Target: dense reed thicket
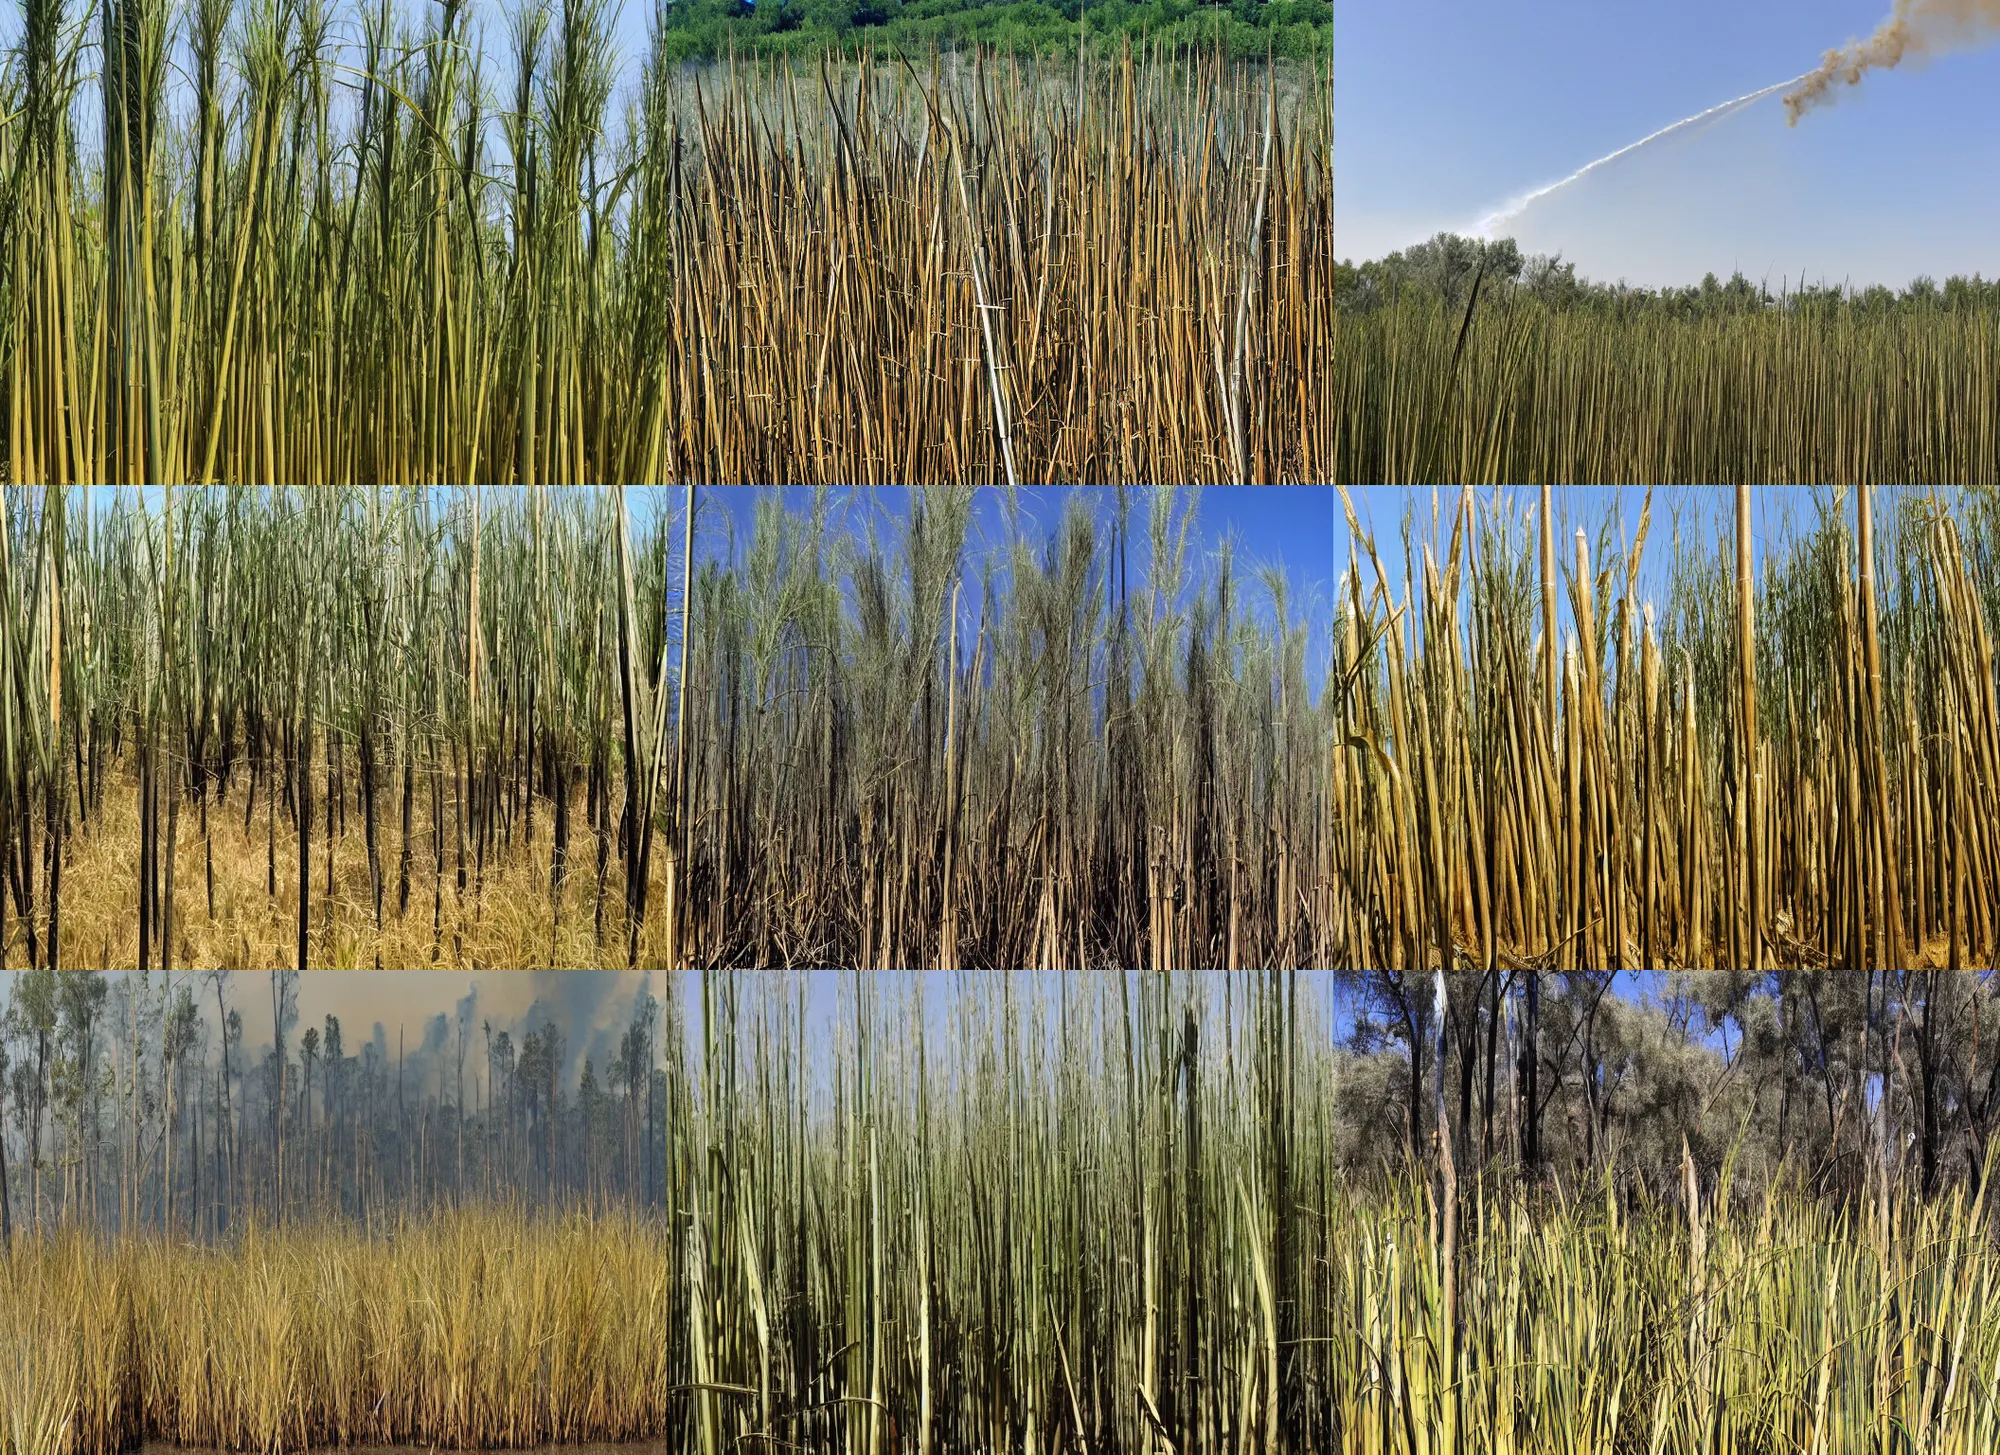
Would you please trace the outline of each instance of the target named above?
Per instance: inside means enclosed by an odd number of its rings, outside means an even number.
[[[165,0],[109,0],[85,51],[64,0],[23,0],[22,39],[0,81],[0,471],[9,482],[376,482],[1256,480],[1326,474],[1323,350],[1331,318],[1331,82],[1324,68],[1133,51],[1070,62],[937,55],[832,66],[781,60],[686,73],[660,26],[634,86],[616,86],[610,8],[599,0],[533,0],[509,16],[504,45],[488,51],[463,0],[401,13],[386,1],[347,15],[318,0],[198,0],[174,26]]]
[[[1247,977],[996,977],[985,994],[924,1003],[863,974],[833,1039],[809,1049],[803,983],[773,976],[705,978],[699,1033],[667,1014],[659,1195],[565,1217],[524,1182],[510,1202],[360,1226],[339,1220],[245,1221],[210,1245],[143,1232],[108,1241],[77,1230],[19,1236],[0,1268],[0,1448],[8,1455],[114,1455],[142,1436],[263,1453],[388,1440],[453,1448],[644,1436],[702,1455],[763,1442],[837,1451],[1559,1451],[1923,1448],[1953,1455],[1990,1448],[2000,1424],[1988,1387],[2000,1356],[2000,1276],[1984,1177],[1919,1203],[1880,1161],[1851,1200],[1813,1200],[1784,1174],[1745,1194],[1730,1165],[1682,1155],[1678,1178],[1642,1191],[1607,1162],[1577,1182],[1537,1188],[1499,1174],[1433,1188],[1403,1172],[1357,1179],[1335,1164],[1336,1106],[1352,1066],[1336,1056],[1326,1007],[1286,973]]]
[[[658,1196],[618,1197],[615,1211],[564,1221],[528,1177],[505,1206],[373,1226],[296,1218],[285,1226],[231,1224],[229,1240],[206,1248],[157,1236],[21,1235],[0,1267],[0,1427],[19,1432],[27,1398],[41,1403],[42,1436],[10,1434],[7,1455],[113,1455],[141,1435],[264,1451],[385,1440],[464,1446],[652,1435],[707,1455],[759,1439],[854,1452],[1153,1448],[1152,1429],[1188,1451],[1271,1445],[1280,1428],[1325,1427],[1334,1349],[1331,1303],[1315,1292],[1335,1252],[1324,1131],[1328,1023],[1292,974],[1236,980],[1090,976],[1041,983],[996,976],[981,994],[920,1000],[858,974],[837,1030],[809,1047],[805,983],[775,976],[707,978],[692,1035],[676,995],[661,1030]],[[632,1151],[637,1129],[613,1116],[609,1141]],[[35,1361],[31,1385],[5,1382],[21,1360]],[[357,1140],[394,1123],[357,1118]],[[527,1126],[553,1138],[543,1104]]]
[[[1326,1255],[1309,1282],[1315,1343],[1271,1345],[1268,1212],[1228,1176],[1199,1194],[1214,1201],[1198,1261],[1132,1236],[1136,1218],[1117,1205],[1099,1227],[1069,1217],[1077,1198],[1039,1177],[999,1215],[1019,1245],[974,1239],[962,1213],[981,1175],[938,1186],[927,1204],[905,1145],[880,1139],[825,1165],[826,1223],[763,1205],[752,1181],[713,1228],[712,1192],[684,1225],[454,1213],[403,1228],[392,1241],[322,1228],[251,1236],[230,1250],[62,1239],[18,1251],[1,1293],[0,1396],[8,1455],[112,1455],[140,1430],[189,1444],[284,1452],[324,1441],[503,1446],[553,1438],[653,1436],[684,1452],[787,1440],[824,1450],[1318,1450],[1406,1455],[1470,1446],[1520,1452],[1894,1449],[1903,1441],[1947,1455],[1991,1449],[2000,1429],[1989,1386],[2000,1351],[1995,1258],[1984,1206],[1963,1198],[1842,1215],[1787,1194],[1744,1212],[1698,1193],[1697,1208],[1586,1197],[1553,1209],[1498,1198],[1477,1207],[1458,1275],[1462,1321],[1448,1321],[1421,1195],[1382,1204],[1338,1189],[1300,1228]],[[1193,1325],[1139,1307],[1149,1287],[1184,1300],[1190,1273],[1209,1281]],[[1268,1400],[1273,1369],[1303,1397],[1291,1411]],[[902,1205],[870,1203],[876,1169]],[[1031,1210],[1044,1192],[1064,1211]]]
[[[1524,292],[1498,303],[1415,295],[1377,308],[1343,312],[1333,329],[1329,384],[1336,435],[1326,477],[1356,483],[1744,482],[1756,485],[1889,483],[1992,484],[2000,481],[2000,335],[1992,308],[1875,310],[1845,303],[1822,307],[1765,307],[1687,317],[1657,307],[1620,312],[1552,305]]]
[[[1303,599],[1298,583],[1190,549],[1193,502],[1171,491],[1082,497],[1045,538],[1014,519],[986,549],[969,546],[974,490],[914,494],[903,519],[864,530],[826,498],[796,512],[767,497],[746,543],[699,564],[682,491],[179,490],[172,505],[88,512],[80,496],[9,492],[9,682],[8,876],[31,962],[59,941],[56,849],[137,769],[139,842],[90,864],[93,903],[137,880],[133,940],[122,908],[96,911],[81,958],[133,963],[604,963],[863,966],[1804,967],[1964,968],[1994,959],[2000,721],[1989,620],[2000,605],[2000,498],[1991,491],[1796,494],[1762,546],[1752,541],[1752,498],[1693,491],[1672,497],[1687,526],[1661,547],[1652,508],[1557,544],[1550,493],[1433,494],[1388,551],[1359,529],[1333,601]],[[1648,536],[1671,557],[1664,602],[1641,599]],[[1306,662],[1308,624],[1332,624],[1324,675]],[[479,937],[504,906],[507,938]]]
[[[61,956],[60,840],[108,820],[137,896],[118,902],[120,963],[172,968],[198,891],[209,926],[217,917],[216,839],[232,786],[243,782],[242,814],[224,845],[224,903],[249,875],[275,912],[279,895],[278,820],[289,824],[284,911],[257,919],[267,938],[206,937],[206,958],[268,963],[345,960],[359,955],[332,917],[337,900],[376,930],[429,915],[429,934],[391,946],[407,965],[436,959],[448,928],[458,961],[482,917],[488,857],[512,843],[517,809],[532,845],[536,798],[523,779],[499,806],[498,765],[535,775],[547,813],[540,902],[550,911],[526,946],[520,915],[498,904],[514,958],[602,962],[614,770],[621,795],[619,864],[649,863],[652,796],[636,795],[661,775],[669,596],[666,521],[654,516],[635,546],[622,496],[522,494],[511,522],[482,521],[480,496],[319,490],[165,492],[153,514],[123,490],[101,511],[82,492],[9,490],[7,533],[24,591],[7,617],[10,793],[0,829],[30,963]],[[595,847],[594,895],[572,891],[582,946],[560,941],[566,876],[586,874]],[[639,929],[646,873],[632,872],[614,936]],[[89,911],[96,950],[109,957],[110,916]],[[335,880],[334,849],[354,847],[347,883]],[[35,922],[38,848],[48,913]],[[445,873],[452,873],[454,913],[445,918]],[[136,814],[118,799],[136,777]],[[117,894],[100,876],[84,893]],[[625,729],[614,769],[614,721]]]

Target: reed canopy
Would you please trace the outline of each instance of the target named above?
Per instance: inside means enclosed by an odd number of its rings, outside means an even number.
[[[1417,289],[1340,307],[1325,368],[1336,437],[1321,478],[1348,483],[1745,483],[1759,487],[1926,484],[1993,487],[2000,477],[2000,296],[1924,296],[1898,307],[1825,289],[1713,307],[1652,296],[1596,287],[1574,300],[1488,276],[1477,295],[1429,296]]]

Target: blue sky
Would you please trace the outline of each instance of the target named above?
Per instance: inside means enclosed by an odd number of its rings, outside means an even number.
[[[1250,569],[1266,562],[1280,566],[1291,585],[1293,618],[1312,612],[1307,653],[1308,681],[1316,692],[1324,684],[1338,584],[1349,563],[1350,537],[1340,493],[1330,487],[1251,487],[1213,487],[1199,491],[1193,553],[1205,557],[1210,568],[1225,534],[1234,539],[1239,582],[1250,582]],[[1666,604],[1676,522],[1691,549],[1707,552],[1728,548],[1734,532],[1734,492],[1729,487],[1677,486],[1656,488],[1638,588],[1640,601]],[[1413,521],[1413,555],[1421,571],[1421,545],[1430,539],[1435,508],[1439,568],[1446,561],[1459,488],[1366,486],[1349,488],[1359,526],[1373,537],[1393,594],[1401,601],[1405,576],[1402,531],[1406,514]],[[1569,486],[1552,490],[1559,573],[1573,564],[1575,531],[1582,528],[1594,544],[1607,520],[1617,541],[1629,543],[1636,533],[1647,494],[1643,486]],[[711,556],[729,550],[732,528],[742,551],[759,501],[775,488],[790,510],[809,510],[810,487],[723,487],[704,491],[698,553]],[[1832,501],[1834,492],[1799,487],[1762,487],[1752,495],[1753,554],[1760,570],[1768,543],[1813,528],[1819,501]],[[1047,538],[1071,499],[1079,499],[1108,523],[1115,511],[1116,491],[1108,487],[1046,487],[1021,490],[1024,529],[1037,541]],[[907,516],[910,492],[900,487],[860,487],[835,491],[834,514],[860,539],[872,517],[888,542],[894,540],[893,523]],[[968,549],[968,563],[1005,540],[1004,492],[996,488],[979,492]],[[1532,531],[1539,498],[1537,486],[1475,490],[1482,513],[1497,499]],[[1145,564],[1146,488],[1133,490],[1133,541],[1128,570],[1136,594]],[[1558,574],[1559,629],[1574,630],[1566,579]],[[1253,583],[1242,600],[1268,620],[1268,597]],[[1356,542],[1364,592],[1374,589],[1375,576],[1364,549]],[[682,491],[662,488],[655,498],[678,513]],[[1886,492],[1878,492],[1877,516],[1886,519],[1891,505]],[[1841,500],[1850,522],[1856,510],[1851,490]]]
[[[1213,487],[1198,495],[1196,537],[1208,550],[1217,547],[1225,532],[1234,536],[1239,565],[1267,562],[1279,565],[1298,584],[1328,576],[1327,555],[1338,510],[1338,496],[1324,487]],[[1070,500],[1079,500],[1108,523],[1116,515],[1116,487],[1028,487],[1019,491],[1024,522],[1037,539],[1057,525]],[[903,486],[841,488],[833,492],[835,509],[857,533],[864,531],[871,514],[886,532],[892,521],[907,518],[910,491]],[[712,487],[703,492],[710,503],[723,507],[744,537],[760,500],[775,490],[790,510],[808,513],[814,491],[811,487]],[[1000,543],[1005,537],[1005,491],[996,487],[980,489],[975,506],[972,549]],[[1151,486],[1129,489],[1135,550],[1144,532]],[[1140,560],[1130,562],[1136,590]],[[670,489],[674,509],[678,510],[679,489]]]
[[[1888,12],[1888,0],[1686,0],[1680,4],[1606,4],[1599,0],[1346,0],[1336,8],[1337,249],[1344,258],[1374,257],[1445,229],[1464,231],[1495,206],[1679,119],[1809,70],[1826,50],[1869,35]],[[1789,130],[1775,95],[1713,125],[1628,157],[1530,210],[1509,229],[1527,252],[1560,253],[1589,277],[1651,286],[1698,282],[1706,271],[1762,278],[1902,285],[1917,274],[2000,273],[2000,46],[1989,44],[1946,52],[1868,78]]]

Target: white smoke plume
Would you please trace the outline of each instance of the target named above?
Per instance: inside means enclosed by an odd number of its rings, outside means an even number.
[[[1552,194],[1568,187],[1590,174],[1627,155],[1658,141],[1706,123],[1718,121],[1773,93],[1808,79],[1803,76],[1767,86],[1686,117],[1586,164],[1564,178],[1529,191],[1481,219],[1474,227],[1475,236],[1495,239],[1500,228],[1517,218],[1531,206]]]

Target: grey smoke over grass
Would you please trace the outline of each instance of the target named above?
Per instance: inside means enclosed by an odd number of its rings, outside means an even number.
[[[562,1034],[564,1080],[573,1083],[586,1056],[603,1068],[646,993],[658,998],[668,993],[670,976],[641,971],[487,971],[465,976],[439,971],[310,971],[298,977],[298,1022],[288,1038],[294,1044],[306,1028],[323,1026],[328,1014],[339,1018],[349,1046],[372,1045],[392,1073],[400,1055],[406,1077],[414,1081],[436,1076],[438,1056],[455,1062],[460,1025],[469,1047],[489,1025],[495,1037],[506,1030],[514,1039],[553,1024]],[[219,972],[226,1005],[242,1015],[245,1045],[259,1061],[272,1044],[271,993],[265,972]],[[205,1016],[212,1016],[215,992],[210,974],[174,976],[195,991],[197,1006]]]

